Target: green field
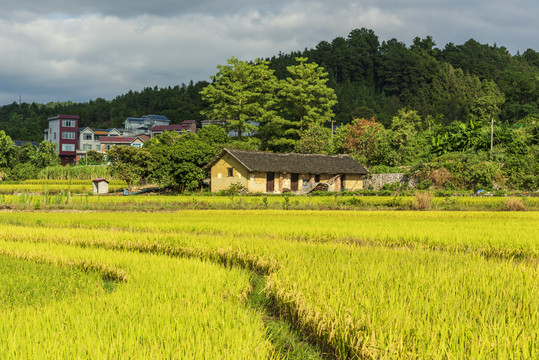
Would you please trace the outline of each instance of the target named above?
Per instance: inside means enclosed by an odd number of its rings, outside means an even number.
[[[108,187],[112,190],[117,191],[116,195],[99,196],[91,194],[91,184],[85,185],[76,183],[67,188],[67,184],[50,184],[46,186],[34,184],[0,185],[0,205],[15,210],[86,210],[109,211],[176,211],[180,209],[197,209],[202,210],[213,209],[316,210],[412,210],[417,208],[417,198],[413,196],[356,196],[341,194],[326,196],[296,196],[292,195],[246,196],[184,195],[149,195],[143,194],[128,196],[121,195],[125,186],[115,182]],[[482,197],[457,196],[453,197],[430,197],[427,209],[452,211],[489,210],[497,211],[516,210],[539,210],[539,197]],[[27,190],[18,192],[13,190],[21,186]],[[515,207],[510,204],[515,203],[521,207]]]
[[[304,358],[306,353],[294,352],[296,347],[309,347],[312,355],[339,358],[449,358],[453,359],[538,358],[539,349],[539,212],[478,212],[219,210],[189,210],[165,213],[79,212],[0,212],[0,273],[5,280],[0,301],[6,304],[0,314],[0,351],[7,358],[224,358],[228,359]],[[284,346],[278,336],[299,338]],[[274,327],[296,329],[287,335]],[[35,278],[35,273],[49,275]]]

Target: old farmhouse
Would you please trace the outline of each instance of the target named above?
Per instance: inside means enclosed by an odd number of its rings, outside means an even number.
[[[227,189],[233,184],[240,184],[249,192],[282,193],[288,191],[300,193],[307,193],[315,189],[334,191],[362,189],[364,177],[369,173],[364,167],[348,155],[341,155],[333,156],[313,154],[297,154],[291,153],[283,154],[225,149],[202,169],[211,173],[211,192],[216,192]]]

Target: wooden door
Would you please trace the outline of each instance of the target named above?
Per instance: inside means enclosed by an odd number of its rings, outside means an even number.
[[[275,177],[274,173],[267,173],[266,186],[266,192],[271,193],[275,192],[274,191],[274,181]]]
[[[291,176],[291,189],[289,189],[293,192],[297,192],[298,190],[298,188],[299,174],[295,173],[292,173]]]

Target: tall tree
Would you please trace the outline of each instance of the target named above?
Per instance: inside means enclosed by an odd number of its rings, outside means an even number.
[[[32,165],[37,169],[42,169],[48,166],[52,166],[60,164],[60,160],[57,154],[57,145],[48,141],[42,141],[39,146],[36,152],[32,153],[30,160]]]
[[[145,148],[153,155],[154,169],[152,176],[153,179],[163,186],[177,189],[181,191],[186,190],[193,190],[200,187],[205,177],[205,175],[201,168],[208,163],[217,152],[216,148],[209,143],[215,139],[205,136],[204,139],[210,142],[204,141],[196,134],[190,134],[180,135],[174,132],[166,132],[154,138],[145,144]]]
[[[279,151],[292,151],[303,130],[327,125],[333,119],[334,115],[332,108],[337,103],[335,91],[326,85],[328,75],[323,68],[314,63],[307,63],[307,58],[300,57],[296,58],[298,64],[286,67],[290,76],[279,82],[278,102],[279,116],[268,117],[269,121],[264,124],[265,128],[261,130],[263,137],[267,136],[266,142],[268,148]]]
[[[278,80],[268,66],[268,62],[257,59],[253,64],[233,58],[227,60],[227,65],[217,65],[219,70],[216,75],[212,77],[213,83],[205,87],[201,92],[202,97],[209,105],[209,109],[205,109],[200,112],[210,119],[226,119],[228,128],[237,132],[240,138],[247,132],[256,128],[248,121],[260,121],[270,115],[271,108],[274,104],[274,95]]]
[[[310,126],[310,127],[302,132],[300,138],[297,142],[295,146],[295,151],[299,153],[310,154],[333,154],[334,150],[333,141],[331,132],[329,128],[317,125]]]
[[[130,194],[135,181],[146,178],[152,173],[152,155],[147,150],[130,146],[114,146],[113,148],[107,151],[107,158],[110,163],[112,173],[119,177],[127,183]]]
[[[374,118],[368,119],[356,118],[347,128],[347,134],[343,142],[343,148],[349,153],[355,156],[363,163],[372,163],[372,159],[377,149],[377,134],[384,129],[382,124],[376,122]]]
[[[15,160],[15,155],[14,143],[10,137],[2,130],[0,130],[0,169],[5,168],[3,169],[10,168]]]

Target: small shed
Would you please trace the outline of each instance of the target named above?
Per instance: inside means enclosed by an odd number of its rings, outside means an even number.
[[[92,181],[93,184],[92,189],[94,194],[105,194],[109,192],[109,183],[106,179],[102,178],[97,178],[93,180]]]

